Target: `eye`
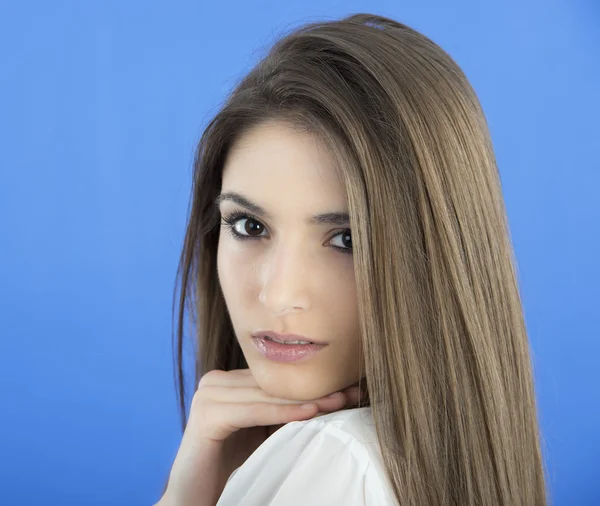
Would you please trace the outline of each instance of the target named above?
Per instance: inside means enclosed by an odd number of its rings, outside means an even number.
[[[234,236],[234,238],[242,240],[251,239],[256,239],[260,237],[260,232],[265,230],[264,226],[259,221],[244,213],[240,212],[234,212],[222,218],[222,220],[228,232]],[[243,226],[235,226],[239,223],[243,223]]]
[[[336,238],[341,238],[341,246],[332,246],[334,247],[341,250],[352,250],[352,241],[350,229],[346,229],[346,230],[340,233],[339,233],[332,238],[332,240]]]
[[[266,230],[262,223],[252,216],[244,212],[236,211],[222,217],[222,222],[227,232],[233,236],[237,240],[243,241],[250,240],[260,240],[266,236],[260,234]],[[347,229],[333,236],[330,240],[331,243],[335,239],[340,238],[339,245],[332,245],[331,247],[343,253],[352,253],[352,242],[350,229]]]

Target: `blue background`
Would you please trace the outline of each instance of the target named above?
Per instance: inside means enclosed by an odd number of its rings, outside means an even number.
[[[600,10],[596,1],[381,1],[217,2],[202,0],[194,2],[115,2],[0,2],[0,231],[0,384],[2,397],[0,423],[0,505],[148,505],[156,502],[181,438],[174,391],[171,346],[171,302],[190,192],[194,148],[204,126],[226,95],[282,30],[307,22],[365,11],[391,16],[425,33],[450,53],[470,78],[487,113],[502,178],[533,354],[543,436],[554,505],[600,505],[600,412],[598,366],[600,350],[599,129]]]

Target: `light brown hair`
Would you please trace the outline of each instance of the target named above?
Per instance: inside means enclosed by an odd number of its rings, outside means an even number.
[[[283,121],[319,136],[335,156],[348,199],[364,361],[364,374],[387,474],[399,505],[542,506],[547,500],[530,353],[498,169],[484,113],[472,87],[455,61],[430,39],[402,23],[377,15],[357,14],[338,20],[307,24],[279,39],[264,57],[235,88],[202,135],[196,152],[191,209],[178,271],[181,282],[176,342],[176,374],[183,429],[186,425],[184,327],[188,321],[194,324],[195,385],[203,374],[214,369],[248,368],[234,333],[219,284],[216,261],[221,220],[214,202],[220,191],[222,170],[229,148],[247,129],[269,120]]]

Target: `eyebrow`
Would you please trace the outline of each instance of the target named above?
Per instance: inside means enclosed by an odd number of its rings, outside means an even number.
[[[218,207],[223,201],[231,201],[247,209],[253,213],[265,219],[271,219],[272,217],[266,210],[246,197],[236,192],[230,191],[220,194],[213,203]],[[350,224],[349,214],[345,212],[328,212],[311,216],[306,219],[307,223],[313,225],[332,225],[341,226]]]

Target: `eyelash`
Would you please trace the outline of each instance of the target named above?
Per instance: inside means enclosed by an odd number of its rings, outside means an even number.
[[[236,240],[241,240],[241,241],[262,239],[262,236],[255,237],[242,235],[235,231],[234,226],[240,219],[246,219],[251,220],[264,226],[261,222],[251,215],[250,215],[245,212],[235,211],[222,217],[222,222],[225,226],[227,233],[231,234]],[[336,246],[330,246],[344,254],[352,254],[352,248],[343,248]],[[331,238],[350,232],[350,229],[347,229]]]

